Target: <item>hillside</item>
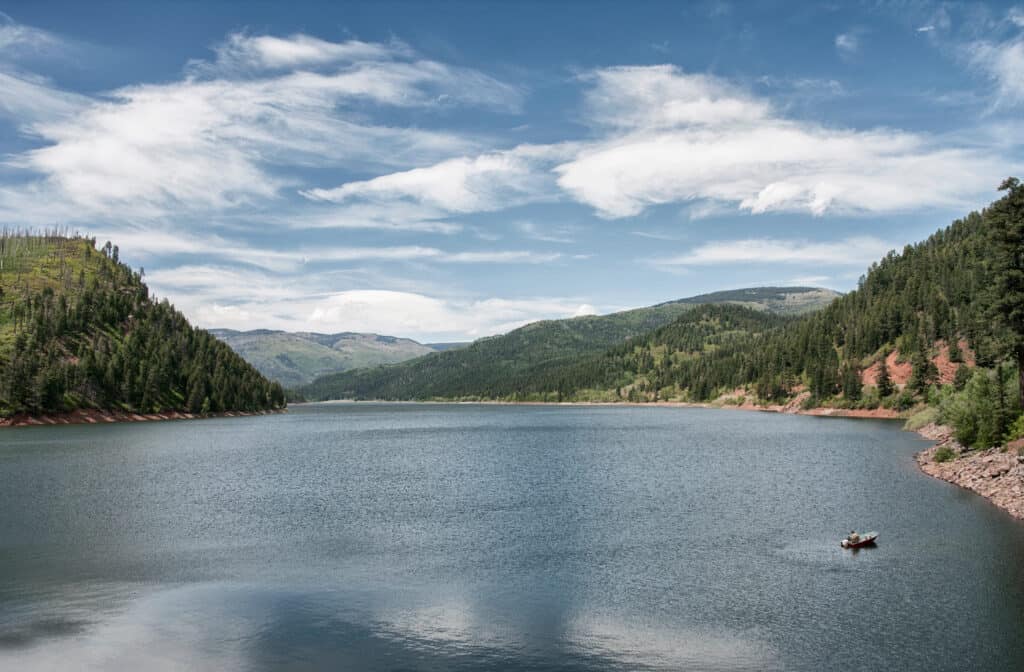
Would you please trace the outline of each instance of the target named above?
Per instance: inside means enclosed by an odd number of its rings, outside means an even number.
[[[956,428],[957,438],[964,446],[986,447],[1024,435],[1024,418],[1019,419],[1022,397],[1019,361],[1024,347],[1024,188],[1014,183],[1011,193],[982,213],[973,213],[919,243],[891,253],[870,267],[856,290],[839,298],[821,310],[798,318],[774,318],[746,307],[707,304],[646,335],[610,349],[520,377],[503,394],[510,399],[727,401],[780,405],[828,406],[846,409],[921,409],[919,422],[941,421]]]
[[[983,216],[975,213],[900,253],[893,252],[871,267],[859,287],[815,313],[776,322],[756,319],[763,313],[741,306],[705,306],[641,338],[579,361],[520,382],[519,394],[542,395],[557,390],[562,398],[590,397],[597,390],[616,390],[614,397],[645,401],[664,399],[705,402],[741,389],[763,401],[782,401],[806,389],[814,403],[854,403],[877,407],[882,401],[876,389],[881,359],[886,361],[893,392],[899,392],[903,382],[920,393],[942,380],[935,362],[945,353],[946,362],[968,358],[989,365],[998,358],[1000,336],[987,317],[988,296],[984,290],[991,282],[986,261],[987,229]],[[952,355],[944,343],[962,343]],[[721,324],[738,324],[743,328],[723,330]],[[888,400],[910,406],[914,399]],[[863,389],[868,378],[876,385]]]
[[[353,398],[406,399],[478,397],[497,398],[515,394],[528,381],[537,379],[589,356],[598,354],[627,340],[641,336],[668,323],[704,302],[692,298],[601,316],[589,316],[532,323],[504,335],[481,339],[462,349],[437,353],[394,366],[360,370],[322,377],[299,391],[308,399]],[[774,315],[774,306],[786,303],[785,295],[811,293],[820,301],[830,301],[833,295],[826,290],[799,288],[772,288],[762,297],[743,295],[748,303],[756,304],[763,314]]]
[[[81,409],[146,413],[185,411],[197,413],[269,410],[285,406],[283,388],[267,380],[229,348],[207,332],[193,327],[167,301],[154,302],[140,274],[118,261],[118,249],[108,244],[98,251],[90,239],[55,234],[39,235],[0,233],[0,416],[66,412]]]
[[[810,287],[758,287],[714,292],[679,300],[678,303],[699,304],[732,304],[756,310],[766,311],[779,315],[801,315],[820,309],[842,295],[834,290]]]
[[[256,330],[244,332],[224,329],[214,329],[209,332],[227,344],[266,377],[290,388],[297,387],[311,382],[319,376],[358,368],[397,363],[446,348],[451,344],[441,344],[437,348],[408,339],[379,335],[347,332],[334,334]]]

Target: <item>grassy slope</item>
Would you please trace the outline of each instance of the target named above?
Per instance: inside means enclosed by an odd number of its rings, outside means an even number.
[[[0,360],[9,352],[14,340],[14,308],[28,296],[48,289],[74,297],[79,292],[78,279],[81,272],[87,286],[95,278],[104,259],[99,253],[86,254],[85,248],[92,245],[82,239],[73,239],[54,237],[48,240],[41,238],[14,238],[5,240],[5,247],[0,253],[0,336]]]
[[[309,383],[319,376],[352,369],[397,363],[434,352],[434,349],[410,339],[355,333],[323,334],[302,332],[294,333],[280,331],[260,330],[242,332],[222,329],[210,331],[229,346],[266,376],[288,387],[295,387]]]
[[[308,399],[355,398],[376,398],[395,399],[449,397],[484,397],[507,396],[518,380],[536,377],[541,372],[569,366],[576,360],[600,353],[629,339],[641,336],[670,322],[705,301],[701,296],[608,315],[536,322],[501,336],[482,339],[462,349],[438,353],[393,366],[348,372],[322,377],[299,391]],[[775,302],[785,302],[778,289],[772,288],[770,294]],[[825,296],[814,290],[819,301],[831,301],[831,295]],[[774,312],[773,304],[764,302],[764,310]],[[787,290],[799,294],[805,290]]]

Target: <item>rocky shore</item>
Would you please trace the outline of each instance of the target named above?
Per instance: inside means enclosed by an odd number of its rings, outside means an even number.
[[[1004,447],[977,451],[968,451],[956,441],[951,428],[932,424],[919,429],[917,433],[937,443],[914,456],[922,471],[929,475],[970,490],[988,499],[994,504],[1016,518],[1024,520],[1024,455],[1019,454],[1024,445],[1024,440],[1018,440]],[[953,454],[953,458],[943,462],[935,461],[936,452],[947,447]]]
[[[175,411],[150,414],[142,414],[119,411],[104,411],[92,409],[80,409],[68,413],[39,415],[18,414],[10,418],[0,418],[0,428],[11,427],[81,424],[98,424],[124,422],[140,422],[195,419],[207,417],[235,417],[265,415],[285,412],[281,410],[274,410],[251,412],[233,411],[204,415]]]

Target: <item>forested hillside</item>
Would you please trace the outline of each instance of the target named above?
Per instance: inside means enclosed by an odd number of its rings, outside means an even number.
[[[224,342],[267,377],[287,387],[297,387],[311,382],[320,376],[347,370],[401,362],[443,349],[419,343],[410,339],[374,334],[344,332],[333,334],[268,330],[237,331],[225,329],[211,329],[210,333]]]
[[[933,361],[940,348],[950,343],[949,356],[956,364],[964,359],[959,343],[965,342],[978,366],[993,367],[1008,358],[1012,335],[993,314],[996,282],[992,216],[974,213],[918,244],[893,252],[871,266],[856,290],[836,300],[822,310],[798,319],[768,320],[764,314],[740,307],[707,306],[641,338],[520,382],[519,395],[559,391],[562,398],[593,397],[593,389],[617,390],[617,397],[638,400],[675,399],[687,401],[708,401],[740,388],[764,402],[783,401],[800,392],[810,393],[806,403],[872,407],[882,404],[906,407],[925,397],[940,377]],[[863,386],[863,372],[895,350],[913,371],[904,390],[889,382]]]
[[[729,303],[739,300],[758,309],[761,315],[771,316],[778,307],[799,305],[820,307],[835,298],[836,292],[811,288],[759,288],[725,293],[720,297],[706,295],[608,315],[536,322],[501,336],[482,339],[464,348],[430,355],[398,365],[354,371],[323,377],[300,390],[307,399],[354,398],[405,399],[480,397],[485,398],[517,397],[527,391],[557,395],[557,390],[543,388],[554,370],[562,371],[583,360],[650,332],[695,309],[698,305],[719,300]]]
[[[61,234],[29,235],[4,231],[0,236],[0,415],[56,413],[85,408],[146,413],[176,410],[204,413],[228,411],[258,411],[284,407],[285,401],[282,386],[268,381],[229,348],[204,330],[194,328],[166,301],[153,301],[140,273],[119,262],[118,248],[108,243],[98,251],[93,240]]]

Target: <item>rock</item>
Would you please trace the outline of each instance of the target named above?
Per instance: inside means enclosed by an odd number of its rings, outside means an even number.
[[[994,464],[986,470],[986,475],[990,478],[995,478],[1001,476],[1009,471],[1009,467],[1006,465]]]

